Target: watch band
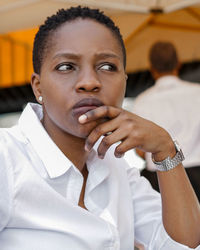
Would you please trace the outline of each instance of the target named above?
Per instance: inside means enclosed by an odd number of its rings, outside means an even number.
[[[160,162],[156,162],[152,157],[152,161],[153,161],[155,165],[157,170],[162,171],[168,171],[174,168],[178,165],[185,159],[182,151],[177,141],[174,141],[174,145],[176,149],[176,155],[172,158],[168,156],[167,158]]]

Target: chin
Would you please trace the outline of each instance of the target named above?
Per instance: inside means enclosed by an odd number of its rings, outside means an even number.
[[[80,125],[78,129],[74,134],[76,136],[81,138],[86,139],[92,131],[97,125],[99,123],[95,122],[90,122],[90,123],[82,125]]]

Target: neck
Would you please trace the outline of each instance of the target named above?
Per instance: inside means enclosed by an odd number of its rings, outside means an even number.
[[[156,80],[157,80],[162,77],[165,76],[178,76],[178,70],[175,69],[171,71],[167,72],[159,72],[153,69],[151,70],[153,78]]]
[[[85,145],[85,139],[77,137],[67,133],[68,132],[63,131],[55,125],[53,126],[49,126],[49,123],[44,119],[43,118],[42,123],[47,132],[54,142],[69,160],[82,172],[84,171],[86,165],[86,161],[89,153],[85,151],[84,147]]]

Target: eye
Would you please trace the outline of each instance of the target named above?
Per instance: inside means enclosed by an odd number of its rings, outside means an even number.
[[[106,63],[102,64],[99,68],[100,70],[111,71],[116,71],[117,69],[117,67],[113,64],[109,63]]]
[[[60,63],[57,67],[56,65],[56,70],[63,72],[66,71],[70,71],[74,69],[74,65],[73,65],[70,63],[65,63],[61,64]]]

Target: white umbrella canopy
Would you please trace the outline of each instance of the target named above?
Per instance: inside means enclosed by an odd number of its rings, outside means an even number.
[[[43,22],[46,17],[54,13],[57,9],[80,5],[100,8],[107,14],[112,17],[121,30],[127,50],[127,71],[130,72],[148,68],[148,62],[147,57],[148,51],[153,42],[160,40],[165,40],[172,41],[176,46],[182,62],[196,60],[200,60],[200,0],[75,0],[71,1],[65,0],[0,0],[0,34],[4,35],[8,32],[36,27]]]
[[[127,51],[127,71],[129,72],[141,70],[149,68],[148,58],[148,54],[149,50],[153,43],[159,40],[163,40],[170,41],[176,46],[180,60],[181,62],[198,61],[200,60],[200,7],[191,7],[168,13],[164,13],[157,14],[153,13],[145,14],[118,14],[118,17],[112,16],[115,21],[121,28],[125,43]]]

